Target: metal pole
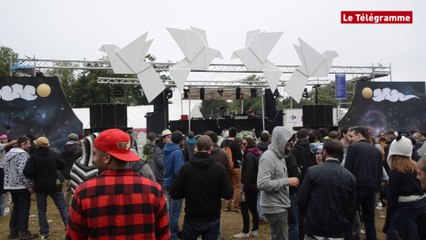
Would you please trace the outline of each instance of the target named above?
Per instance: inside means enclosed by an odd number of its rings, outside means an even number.
[[[108,103],[111,103],[111,95],[110,97],[111,93],[110,95],[111,90],[110,89],[110,85],[108,82],[108,94],[107,95]]]
[[[36,61],[35,56],[34,54],[33,63],[34,67],[33,70],[34,78],[36,75]]]
[[[265,92],[265,88],[262,88],[262,94],[261,98],[262,104],[262,126],[264,132],[265,129],[265,115],[264,102]]]
[[[10,66],[9,64],[10,75],[12,78],[13,73],[12,72],[12,60],[13,62],[12,53],[10,56]]]
[[[191,131],[191,103],[190,94],[188,97],[189,101],[188,99],[188,108],[189,112],[188,117],[188,132]]]

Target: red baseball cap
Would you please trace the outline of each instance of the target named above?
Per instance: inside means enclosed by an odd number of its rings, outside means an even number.
[[[136,161],[140,160],[140,157],[133,153],[130,149],[130,138],[128,134],[123,131],[119,129],[109,129],[100,133],[100,135],[95,139],[94,143],[94,147],[102,151],[107,153],[120,160],[125,161],[131,162],[132,161]]]

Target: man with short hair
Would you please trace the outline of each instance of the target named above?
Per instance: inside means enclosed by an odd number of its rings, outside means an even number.
[[[203,135],[197,141],[197,150],[192,159],[183,166],[176,179],[170,191],[172,198],[179,199],[185,198],[185,213],[182,237],[185,239],[196,239],[201,235],[203,239],[218,239],[220,231],[220,220],[221,198],[228,199],[232,198],[233,192],[231,184],[228,178],[224,167],[210,155],[213,143],[209,136]]]
[[[30,212],[31,202],[32,181],[23,175],[23,170],[30,156],[28,152],[31,145],[30,139],[26,136],[22,136],[17,139],[17,147],[11,149],[5,156],[6,161],[5,166],[5,177],[4,188],[10,192],[12,196],[13,208],[9,224],[9,239],[15,239],[20,238],[21,240],[25,240],[38,238],[38,234],[31,233],[28,229],[29,225],[28,224]]]
[[[94,141],[94,156],[93,163],[98,167],[100,175],[80,184],[76,189],[70,209],[70,218],[67,226],[66,239],[157,239],[168,240],[170,236],[165,198],[159,184],[144,177],[132,170],[127,168],[129,162],[138,161],[139,157],[130,150],[130,136],[119,129],[109,129],[102,132]]]
[[[318,239],[328,239],[330,238],[343,240],[345,233],[351,229],[351,223],[355,215],[356,208],[355,201],[356,194],[355,187],[355,178],[350,172],[341,165],[339,159],[343,154],[344,148],[342,143],[337,140],[329,140],[324,143],[322,154],[325,160],[322,164],[310,167],[307,172],[298,193],[300,209],[306,213],[304,219],[304,224],[305,239],[309,240]],[[329,219],[331,215],[334,219]]]
[[[313,165],[312,158],[312,156],[310,152],[310,144],[308,140],[309,134],[309,132],[304,128],[297,130],[296,137],[297,139],[291,150],[291,152],[296,158],[299,167],[302,174],[301,181],[303,181],[304,176],[308,168]]]
[[[164,187],[167,197],[167,204],[169,216],[171,236],[171,240],[175,240],[178,238],[179,228],[179,220],[181,212],[182,206],[182,199],[173,199],[170,194],[170,190],[180,170],[185,163],[185,159],[179,145],[183,139],[182,133],[174,132],[171,136],[171,142],[165,144],[163,151],[164,155]]]
[[[376,239],[375,215],[376,199],[376,193],[379,189],[382,180],[383,170],[382,160],[380,151],[366,140],[368,136],[368,132],[366,128],[357,126],[358,127],[353,127],[348,130],[349,138],[351,145],[348,146],[344,167],[354,174],[356,181],[356,194],[357,206],[361,205],[362,216],[363,216],[367,240]]]
[[[228,171],[230,167],[228,156],[226,152],[221,148],[219,146],[217,143],[218,141],[218,134],[210,130],[208,130],[203,134],[209,136],[213,143],[212,150],[211,148],[210,154],[216,161],[220,163],[225,167],[226,171]]]
[[[51,197],[60,213],[64,225],[67,226],[68,211],[62,190],[61,174],[65,166],[64,162],[61,158],[60,154],[50,149],[49,140],[45,137],[39,137],[33,142],[37,147],[37,149],[31,156],[27,162],[23,171],[24,175],[34,181],[34,186],[33,188],[36,193],[38,216],[41,239],[50,239],[50,234],[49,225],[47,217],[47,196]]]
[[[233,200],[233,212],[239,213],[240,209],[241,183],[240,161],[241,162],[243,158],[242,156],[241,147],[238,141],[236,141],[237,131],[236,127],[232,127],[228,129],[229,135],[221,144],[221,148],[229,147],[232,153],[232,159],[234,164],[233,168],[228,171],[228,176],[233,186],[234,191]],[[225,203],[225,210],[230,212],[231,208],[231,200],[226,200]]]
[[[260,141],[257,145],[257,146],[262,152],[262,153],[266,151],[267,150],[270,143],[269,140],[270,135],[268,131],[266,130],[264,130],[260,135]]]

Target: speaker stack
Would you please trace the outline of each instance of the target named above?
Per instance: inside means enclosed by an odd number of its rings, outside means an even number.
[[[111,128],[118,128],[123,130],[127,129],[127,104],[94,104],[90,106],[90,124],[92,132],[99,132]]]
[[[303,127],[314,128],[326,127],[330,127],[333,126],[332,111],[332,106],[330,105],[304,105],[302,110],[303,114]]]

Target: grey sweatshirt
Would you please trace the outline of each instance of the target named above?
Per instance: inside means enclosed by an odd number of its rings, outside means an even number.
[[[288,176],[286,164],[284,157],[285,155],[285,147],[287,142],[295,132],[285,127],[278,126],[274,128],[272,135],[271,142],[267,151],[263,153],[260,159],[257,182],[258,189],[261,190],[260,201],[260,205],[264,213],[269,214],[280,213],[286,211],[290,206]]]

